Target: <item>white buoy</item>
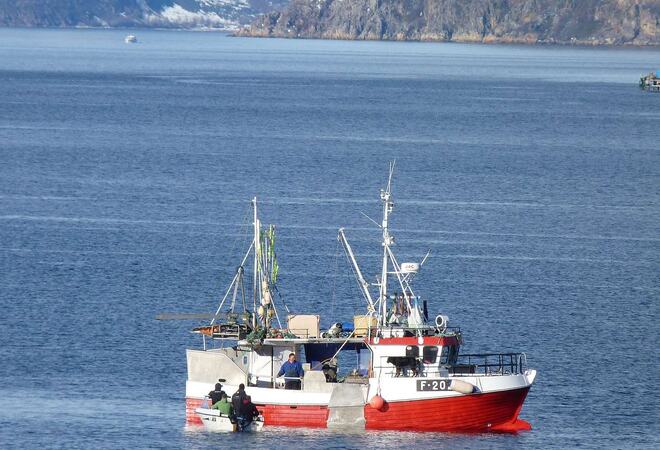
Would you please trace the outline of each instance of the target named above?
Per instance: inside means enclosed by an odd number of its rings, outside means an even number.
[[[450,390],[464,394],[472,394],[475,390],[475,386],[467,382],[456,379],[452,379],[450,386]]]

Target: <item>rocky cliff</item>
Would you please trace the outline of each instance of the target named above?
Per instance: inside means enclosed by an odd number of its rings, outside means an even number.
[[[247,36],[349,39],[452,41],[461,42],[549,43],[603,45],[660,45],[660,0],[293,0],[281,11],[263,15],[239,33]]]
[[[272,11],[286,4],[289,0],[0,0],[0,26],[47,27],[154,27],[177,28],[208,28],[231,29],[251,22],[260,14]]]

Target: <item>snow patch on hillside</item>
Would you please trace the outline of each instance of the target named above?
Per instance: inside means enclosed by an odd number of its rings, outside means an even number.
[[[225,7],[228,6],[233,7],[237,9],[244,8],[249,8],[250,4],[248,0],[196,0],[200,5],[208,7],[214,7],[221,6]]]
[[[190,11],[175,3],[173,5],[164,7],[160,13],[147,15],[146,20],[150,25],[159,26],[193,28],[235,29],[238,25],[237,21],[232,20],[222,17],[215,12],[211,12],[202,10],[196,11]],[[226,3],[221,0],[208,0],[204,3]],[[237,2],[227,2],[231,4]]]

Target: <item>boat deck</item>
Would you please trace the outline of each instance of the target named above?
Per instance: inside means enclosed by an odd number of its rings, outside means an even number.
[[[361,344],[366,343],[366,337],[341,338],[342,337],[332,338],[326,338],[321,337],[317,338],[268,338],[263,340],[263,344],[270,345],[307,344],[341,344],[345,343],[350,344]]]

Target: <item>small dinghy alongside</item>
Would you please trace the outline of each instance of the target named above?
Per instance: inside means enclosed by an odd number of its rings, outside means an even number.
[[[220,432],[248,432],[261,431],[263,427],[263,420],[260,418],[253,421],[242,427],[238,423],[237,421],[233,421],[229,416],[223,414],[218,410],[206,408],[197,408],[195,411],[201,419],[202,423],[207,431]]]

